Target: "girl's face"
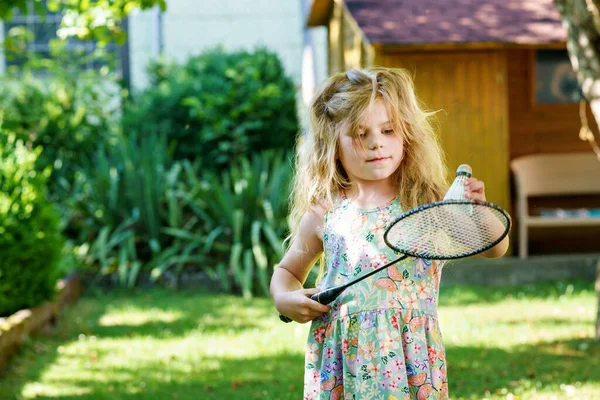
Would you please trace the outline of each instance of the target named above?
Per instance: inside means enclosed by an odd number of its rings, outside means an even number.
[[[380,181],[389,179],[399,166],[403,157],[403,138],[395,132],[391,123],[385,103],[378,99],[372,106],[371,110],[361,120],[358,132],[347,132],[341,135],[339,142],[339,158],[350,180],[355,183]]]

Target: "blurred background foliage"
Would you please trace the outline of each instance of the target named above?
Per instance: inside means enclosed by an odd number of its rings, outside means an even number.
[[[55,207],[46,197],[46,184],[48,169],[35,171],[34,165],[41,149],[31,150],[14,134],[1,130],[0,139],[0,317],[12,314],[16,310],[35,306],[52,297],[56,282],[59,277],[59,267],[63,244],[60,232],[59,215]]]
[[[149,66],[152,84],[137,93],[125,90],[106,58],[97,59],[106,66],[85,72],[74,62],[64,64],[64,57],[69,57],[57,43],[52,58],[27,60],[24,68],[10,69],[0,79],[0,117],[2,121],[2,163],[32,169],[22,177],[35,187],[35,198],[9,193],[2,206],[3,220],[1,229],[10,229],[11,218],[20,218],[20,247],[0,245],[3,274],[28,264],[28,274],[19,276],[19,287],[33,289],[39,280],[47,286],[33,297],[25,293],[18,296],[38,302],[52,296],[52,281],[76,268],[90,284],[117,285],[129,288],[142,285],[181,286],[183,276],[193,277],[218,290],[250,296],[268,294],[268,281],[288,233],[286,218],[291,170],[291,156],[298,128],[294,85],[275,53],[260,47],[252,51],[232,51],[216,48],[178,63],[161,61]],[[2,312],[7,314],[24,306],[1,299]],[[32,214],[27,220],[12,214],[25,209]],[[10,184],[10,178],[3,167],[2,184]],[[22,248],[27,242],[40,247],[40,251]],[[22,258],[39,256],[40,264]],[[47,240],[37,243],[41,231]],[[98,57],[106,57],[100,50]]]
[[[94,40],[102,47],[112,41],[123,43],[127,37],[122,25],[123,20],[131,11],[136,9],[145,10],[157,6],[164,12],[166,8],[166,0],[120,0],[100,1],[78,0],[1,0],[0,5],[0,19],[5,20],[13,16],[15,11],[26,13],[31,4],[37,14],[43,15],[48,11],[54,12],[60,9],[64,14],[59,36],[64,39],[75,37],[82,40]]]
[[[296,112],[296,91],[292,81],[287,77],[279,59],[267,49],[259,48],[252,53],[242,50],[228,53],[218,48],[190,58],[182,64],[171,62],[160,62],[152,64],[149,68],[150,83],[147,89],[135,96],[125,109],[125,131],[146,133],[158,128],[167,133],[169,141],[174,144],[175,159],[195,159],[201,154],[202,167],[210,169],[220,169],[228,167],[234,160],[245,154],[253,154],[269,148],[292,148],[298,127]]]

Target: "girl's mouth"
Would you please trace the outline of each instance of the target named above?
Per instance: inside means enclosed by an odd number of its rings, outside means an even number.
[[[367,160],[367,162],[371,163],[372,162],[379,162],[384,161],[388,159],[388,157],[382,157],[380,158],[376,158]]]

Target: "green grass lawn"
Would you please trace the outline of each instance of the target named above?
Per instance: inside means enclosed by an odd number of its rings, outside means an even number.
[[[247,301],[233,296],[214,295],[192,291],[172,292],[165,289],[154,289],[149,291],[88,294],[66,312],[54,331],[33,338],[15,358],[0,381],[0,399],[161,399],[302,399],[303,350],[308,325],[282,324],[268,299]],[[440,318],[447,349],[451,399],[600,399],[600,345],[592,340],[596,304],[592,283],[554,283],[512,288],[443,287],[440,300]]]

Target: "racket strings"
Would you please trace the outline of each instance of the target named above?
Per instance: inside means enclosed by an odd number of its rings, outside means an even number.
[[[424,258],[445,259],[476,253],[496,242],[504,235],[509,225],[509,221],[503,212],[491,207],[475,203],[466,202],[455,204],[449,203],[425,209],[414,213],[398,221],[388,230],[386,239],[389,246],[400,252],[413,254]]]

